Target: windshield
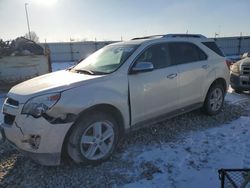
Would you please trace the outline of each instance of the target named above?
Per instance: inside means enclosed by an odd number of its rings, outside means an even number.
[[[135,50],[138,46],[139,45],[111,45],[103,48],[99,50],[80,62],[80,63],[73,68],[72,71],[85,73],[88,74],[108,74],[114,71],[120,67],[128,58]]]

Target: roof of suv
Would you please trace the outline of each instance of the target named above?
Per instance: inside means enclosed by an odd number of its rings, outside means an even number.
[[[140,44],[152,41],[159,41],[159,42],[163,40],[166,41],[198,41],[202,42],[209,41],[215,41],[212,39],[206,38],[205,36],[198,34],[169,34],[165,35],[155,35],[142,37],[134,38],[129,41],[121,42],[119,42],[119,44],[123,44],[140,45]]]

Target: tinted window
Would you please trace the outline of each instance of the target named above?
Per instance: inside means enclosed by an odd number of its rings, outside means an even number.
[[[207,58],[207,56],[200,48],[193,44],[191,43],[179,42],[177,43],[171,43],[169,44],[169,48],[171,56],[171,60],[172,60],[174,64],[182,64],[186,63],[199,61],[206,60]]]
[[[223,53],[216,44],[215,42],[203,42],[204,45],[219,55],[224,57],[224,54]]]
[[[149,62],[153,63],[155,69],[163,68],[168,66],[171,64],[170,59],[169,53],[168,46],[167,44],[159,44],[152,46],[147,49],[141,54],[137,60],[137,62]]]

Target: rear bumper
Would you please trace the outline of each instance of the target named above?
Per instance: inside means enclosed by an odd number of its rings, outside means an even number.
[[[230,83],[232,88],[238,90],[250,90],[250,77],[243,75],[239,75],[232,73],[230,75]]]

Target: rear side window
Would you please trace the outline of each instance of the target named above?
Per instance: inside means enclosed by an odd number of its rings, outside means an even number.
[[[168,46],[167,44],[156,44],[146,49],[139,57],[136,62],[151,62],[154,66],[155,69],[158,69],[167,67],[171,65],[170,57],[169,53]]]
[[[191,43],[185,42],[178,42],[174,43],[169,43],[169,48],[171,56],[171,60],[172,60],[174,64],[181,64],[193,62],[205,60],[207,59],[207,55],[198,47],[195,45]]]
[[[220,56],[224,57],[224,54],[223,53],[216,44],[215,42],[203,42],[204,45],[213,51]]]

